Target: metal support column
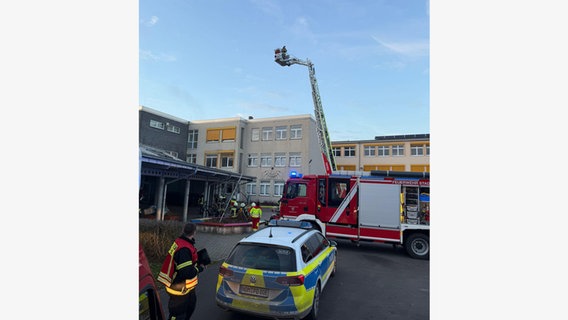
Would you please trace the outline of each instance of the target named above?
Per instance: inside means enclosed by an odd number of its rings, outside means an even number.
[[[183,215],[183,221],[185,224],[188,220],[187,221],[188,211],[188,206],[190,190],[190,185],[191,181],[188,179],[187,181],[186,179],[186,184],[184,200]]]

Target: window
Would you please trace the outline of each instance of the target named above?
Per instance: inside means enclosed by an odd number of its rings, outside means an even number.
[[[339,206],[348,193],[349,189],[348,181],[344,180],[334,180],[330,179],[329,186],[330,186],[328,192],[329,205],[334,207]]]
[[[302,139],[302,126],[300,125],[291,125],[290,128],[290,139]]]
[[[325,205],[326,203],[326,186],[325,181],[324,179],[320,179],[318,182],[318,199],[321,204]]]
[[[375,150],[376,150],[375,146],[364,146],[364,156],[375,156]]]
[[[302,157],[300,153],[290,153],[289,160],[290,160],[289,163],[290,167],[297,167],[301,166],[302,161]]]
[[[356,153],[355,152],[355,147],[353,146],[346,146],[348,147],[344,147],[344,153],[345,157],[355,157]]]
[[[260,129],[258,128],[252,128],[251,133],[251,141],[259,141],[260,137]]]
[[[222,141],[235,141],[236,137],[236,127],[231,127],[233,128],[225,128],[221,130],[221,137]]]
[[[257,167],[258,165],[258,154],[249,154],[248,157],[248,167]]]
[[[298,197],[306,197],[307,191],[306,193],[307,187],[305,183],[289,183],[287,186],[286,194],[286,198],[288,199],[292,199]]]
[[[179,127],[172,125],[168,124],[166,125],[167,131],[172,132],[178,134],[180,134],[180,127]]]
[[[261,181],[260,184],[260,192],[259,194],[263,196],[270,196],[270,182],[268,181]]]
[[[198,145],[198,130],[189,130],[188,135],[188,149],[196,149]]]
[[[250,183],[247,183],[246,186],[247,194],[250,195],[256,195],[256,183],[254,182]]]
[[[286,165],[286,154],[284,153],[276,153],[275,156],[275,166],[278,167],[285,167]]]
[[[411,172],[429,172],[429,165],[425,164],[419,164],[415,165],[411,165]]]
[[[205,165],[208,167],[211,167],[216,168],[217,166],[217,155],[213,154],[215,155],[206,155],[206,161]]]
[[[235,247],[227,259],[227,263],[238,266],[242,268],[251,268],[270,271],[277,271],[278,273],[287,272],[292,272],[296,271],[296,261],[293,249],[274,245],[269,245],[249,243],[238,243]]]
[[[218,142],[220,138],[221,130],[219,129],[207,129],[206,137],[206,141],[209,142]]]
[[[333,155],[336,157],[340,157],[341,155],[341,147],[334,147],[332,149],[333,151]]]
[[[429,156],[430,154],[430,145],[428,144],[424,147],[426,147],[426,155]]]
[[[263,127],[262,130],[262,140],[265,141],[272,141],[273,139],[273,127]]]
[[[420,156],[424,155],[424,150],[423,145],[411,145],[411,155],[414,156]]]
[[[281,181],[276,182],[275,180],[274,187],[274,196],[282,196],[283,193],[284,183],[285,182]]]
[[[393,156],[404,156],[404,145],[394,145],[393,144],[392,149]]]
[[[227,127],[225,128],[219,128],[207,129],[206,141],[209,142],[213,142],[234,141],[236,138],[236,127]]]
[[[306,246],[308,250],[309,248],[309,253],[310,253],[307,258],[308,260],[312,258],[317,256],[320,253],[329,245],[329,241],[322,236],[321,234],[317,233],[315,233],[310,237],[302,247]],[[303,251],[301,255],[304,255]],[[301,250],[304,251],[304,249]]]
[[[221,167],[224,168],[232,168],[233,166],[233,164],[234,158],[232,153],[223,153],[225,154],[221,154]]]
[[[164,123],[154,120],[150,120],[150,127],[151,127],[163,130],[164,128]]]
[[[196,160],[197,156],[196,154],[188,154],[186,158],[186,162],[194,164],[196,164]]]
[[[276,127],[275,134],[276,132],[276,140],[283,140],[287,139],[287,126],[278,126],[280,127]]]
[[[261,167],[271,167],[272,165],[272,154],[270,153],[261,153],[260,161]]]
[[[378,156],[389,156],[389,146],[378,146]]]

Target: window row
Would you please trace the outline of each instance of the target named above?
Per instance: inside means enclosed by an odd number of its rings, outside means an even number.
[[[236,127],[226,127],[224,128],[213,128],[207,129],[206,136],[206,143],[215,142],[236,141]]]
[[[368,164],[358,169],[368,172],[376,170],[393,171],[406,171],[406,165],[402,164]],[[410,172],[430,172],[430,164],[416,164],[414,165],[410,165]],[[356,165],[341,165],[337,164],[337,170],[353,171],[357,171]]]
[[[302,125],[291,125],[290,127],[286,126],[267,127],[257,128],[252,128],[251,133],[251,141],[260,141],[289,140],[287,139],[294,140],[302,139]]]
[[[377,156],[381,157],[388,156],[405,156],[405,149],[404,144],[398,144],[396,145],[370,146],[363,146],[363,150],[364,156],[369,157]],[[333,147],[333,155],[336,157],[356,157],[356,146],[345,146],[343,147]],[[410,156],[419,156],[430,155],[430,148],[429,144],[411,144],[410,149]]]
[[[167,131],[172,132],[178,134],[180,134],[181,130],[180,127],[175,126],[168,123],[163,124],[165,123],[155,120],[150,120],[150,127],[162,130],[167,129]]]
[[[230,152],[225,153],[205,154],[205,166],[213,168],[233,168],[234,164],[234,153]],[[197,157],[196,154],[188,154],[186,160],[187,162],[196,164]]]
[[[246,183],[246,191],[249,196],[256,196],[254,195],[263,196],[282,196],[285,181],[274,181],[274,182],[262,180],[257,185],[257,182]]]
[[[285,167],[288,165],[291,167],[298,167],[302,165],[302,157],[301,153],[297,152],[291,152],[287,155],[286,153],[259,153],[261,154],[255,153],[248,154],[248,159],[247,163],[248,167]]]

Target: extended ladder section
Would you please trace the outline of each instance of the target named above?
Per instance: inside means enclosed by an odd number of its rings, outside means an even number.
[[[309,71],[310,82],[312,90],[312,96],[314,104],[314,110],[317,127],[317,133],[326,171],[329,174],[336,170],[336,165],[328,130],[326,124],[325,117],[319,91],[315,74],[315,69],[312,62],[308,59],[304,60],[289,56],[285,46],[281,48],[275,49],[275,62],[283,66],[289,66],[295,64],[303,65],[308,67]]]

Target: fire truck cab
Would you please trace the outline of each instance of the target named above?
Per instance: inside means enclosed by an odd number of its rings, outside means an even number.
[[[328,237],[343,238],[355,241],[371,241],[402,245],[411,257],[419,259],[429,259],[429,173],[372,171],[370,175],[350,175],[337,173],[322,175],[296,175],[292,173],[285,185],[280,203],[279,218],[309,221]]]

